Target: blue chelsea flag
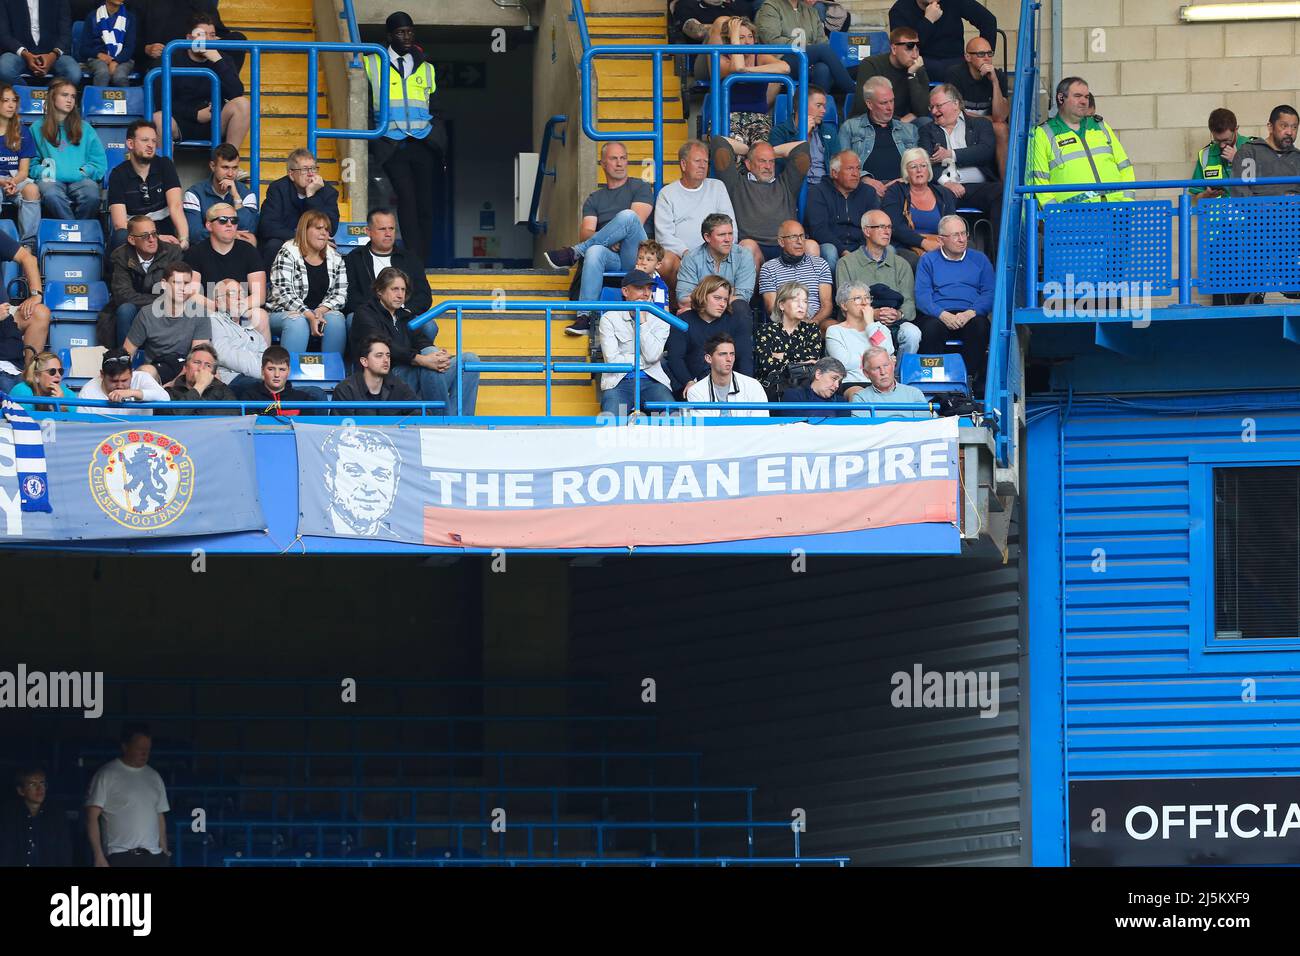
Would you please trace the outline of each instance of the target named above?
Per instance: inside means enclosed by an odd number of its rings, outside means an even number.
[[[0,391],[0,406],[5,420],[13,429],[18,484],[21,498],[20,507],[23,512],[52,512],[48,494],[48,476],[41,427],[28,415],[23,407],[10,399],[7,393]]]

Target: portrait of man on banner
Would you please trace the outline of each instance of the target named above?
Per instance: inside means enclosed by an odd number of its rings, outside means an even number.
[[[398,537],[386,520],[392,510],[397,497],[402,459],[394,443],[382,432],[371,429],[357,429],[345,426],[334,431],[323,444],[324,467],[322,477],[327,496],[329,522],[335,534],[352,536],[394,538]]]

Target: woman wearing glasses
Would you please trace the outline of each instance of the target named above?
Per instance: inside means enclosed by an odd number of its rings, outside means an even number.
[[[59,356],[49,351],[42,351],[25,368],[23,380],[13,387],[9,394],[15,400],[34,397],[69,398],[74,395],[62,385],[64,370]],[[51,404],[26,402],[25,405],[32,411],[68,411],[63,407],[57,407]]]
[[[754,333],[755,376],[772,395],[780,375],[788,366],[815,363],[822,355],[822,337],[817,324],[808,321],[808,290],[798,282],[790,281],[781,285],[776,294],[771,320],[760,325]]]
[[[280,344],[290,352],[306,352],[311,335],[321,338],[321,351],[342,353],[346,342],[346,326],[342,309],[347,297],[346,271],[342,258],[330,244],[331,232],[329,217],[323,211],[304,212],[299,222],[295,239],[285,243],[276,255],[272,269],[267,307],[270,312],[271,332],[280,334]]]
[[[892,242],[897,252],[915,269],[919,256],[940,247],[938,224],[941,219],[956,212],[956,197],[944,186],[931,181],[931,162],[925,149],[915,147],[905,151],[901,158],[902,180],[889,186],[881,200],[881,207],[889,216],[893,227]]]

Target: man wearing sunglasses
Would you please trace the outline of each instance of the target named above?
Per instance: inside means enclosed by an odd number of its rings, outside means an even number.
[[[976,36],[968,42],[965,49],[965,62],[952,67],[943,79],[957,88],[963,101],[966,115],[986,118],[993,124],[999,179],[1004,177],[1009,135],[1009,116],[1010,112],[1009,91],[1006,74],[993,66],[993,46],[982,37]]]
[[[170,400],[168,393],[153,377],[143,371],[132,371],[132,355],[123,349],[113,349],[106,352],[102,359],[100,376],[89,380],[82,388],[78,398],[105,400],[116,403],[151,402],[165,402]],[[153,410],[127,407],[108,409],[79,406],[76,411],[87,414],[128,415],[153,415]]]
[[[186,259],[195,270],[196,281],[201,282],[209,300],[214,300],[217,283],[232,280],[240,284],[246,291],[240,302],[241,314],[231,314],[231,318],[260,333],[266,344],[270,344],[269,316],[265,308],[267,276],[262,258],[255,247],[238,239],[240,214],[228,203],[214,203],[205,214],[208,238],[187,252]]]
[[[101,343],[110,347],[121,347],[139,310],[155,301],[158,287],[167,266],[181,259],[183,254],[178,244],[160,242],[156,223],[147,216],[139,215],[127,220],[125,243],[113,250],[109,257],[111,266],[109,303],[99,317],[99,338]]]
[[[904,27],[891,31],[889,51],[862,59],[857,72],[858,87],[850,112],[850,118],[866,112],[866,99],[864,92],[866,81],[873,76],[882,76],[889,80],[894,92],[896,117],[902,122],[922,124],[928,121],[929,76],[920,56],[916,30]]]
[[[989,44],[991,49],[996,49],[997,23],[996,16],[975,0],[896,0],[889,12],[889,23],[891,30],[907,26],[916,31],[922,51],[933,76],[942,77],[954,66],[961,64],[964,45],[964,33],[963,20],[968,21]]]
[[[131,216],[145,215],[154,223],[161,242],[179,245],[182,251],[189,247],[189,228],[182,206],[182,192],[175,165],[169,157],[156,155],[158,135],[155,125],[147,120],[135,120],[127,127],[127,161],[116,166],[108,177],[108,208],[112,229],[110,247],[114,249],[126,240],[128,220]]]

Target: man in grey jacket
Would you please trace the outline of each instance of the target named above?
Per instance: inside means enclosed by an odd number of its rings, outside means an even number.
[[[1295,108],[1288,105],[1278,105],[1272,111],[1269,118],[1267,138],[1253,138],[1238,149],[1233,160],[1233,178],[1254,180],[1272,177],[1300,177],[1300,152],[1294,146],[1300,119]],[[1278,184],[1274,185],[1252,185],[1233,187],[1231,191],[1233,196],[1276,195],[1300,194],[1300,184]]]

